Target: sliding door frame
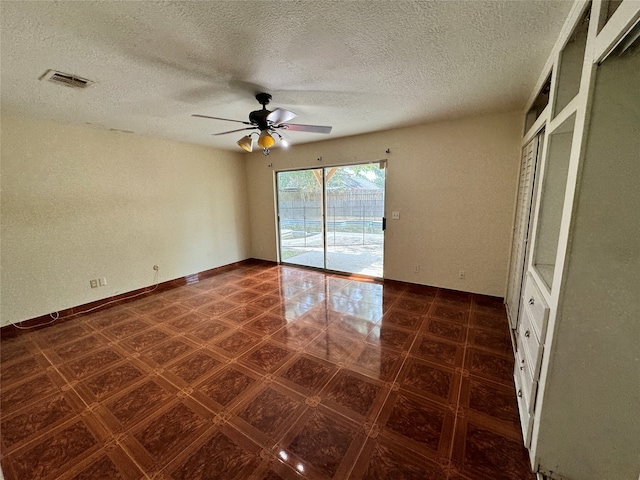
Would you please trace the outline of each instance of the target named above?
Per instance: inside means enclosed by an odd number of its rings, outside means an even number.
[[[376,277],[355,273],[351,273],[327,268],[327,226],[326,211],[327,207],[326,184],[326,170],[333,168],[352,167],[377,164],[384,165],[385,170],[388,165],[388,159],[375,160],[377,161],[326,165],[315,167],[303,167],[287,169],[274,170],[274,179],[275,211],[276,229],[277,259],[279,264],[288,265],[336,274],[361,276],[378,280],[384,280],[384,262],[385,256],[384,251],[386,247],[386,173],[385,171],[384,194],[384,200],[382,221],[383,243],[383,265],[381,277]],[[322,171],[321,194],[321,227],[323,254],[323,263],[324,267],[318,267],[296,264],[282,260],[281,227],[279,196],[279,179],[278,174],[282,173],[302,171],[309,171],[318,170]]]
[[[325,196],[324,191],[325,187],[324,174],[324,167],[308,167],[306,168],[285,169],[274,171],[275,181],[274,186],[276,227],[277,259],[279,264],[290,265],[304,268],[308,268],[326,272],[326,247],[325,243],[326,239],[325,234]],[[279,188],[279,174],[300,171],[308,171],[321,170],[323,175],[321,187],[322,188],[321,195],[321,228],[323,255],[323,267],[318,267],[306,265],[302,265],[284,261],[282,259],[282,248],[281,239],[282,239],[279,198],[280,189]]]

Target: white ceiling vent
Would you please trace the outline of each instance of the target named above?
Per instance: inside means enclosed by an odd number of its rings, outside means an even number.
[[[86,88],[93,84],[94,82],[77,76],[65,73],[52,70],[47,70],[40,78],[40,80],[45,80],[61,85],[73,88]]]

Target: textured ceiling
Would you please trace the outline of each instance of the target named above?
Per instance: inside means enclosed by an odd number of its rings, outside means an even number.
[[[351,135],[486,112],[523,108],[571,6],[571,1],[401,1],[227,1],[185,2],[105,1],[13,2],[1,1],[1,84],[2,112],[111,129],[231,149],[241,134],[216,137],[210,134],[243,127],[239,124],[190,117],[192,112],[247,121],[249,111],[260,108],[253,95],[260,89],[274,95],[269,108],[283,107],[299,114],[293,122],[334,126],[329,136],[299,132],[288,132],[292,144]],[[84,90],[75,90],[38,80],[48,68],[94,80],[95,84]]]

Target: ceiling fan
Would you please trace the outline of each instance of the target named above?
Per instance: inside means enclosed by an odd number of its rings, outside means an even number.
[[[269,155],[269,148],[275,144],[274,134],[286,145],[285,141],[279,131],[285,131],[283,130],[328,134],[333,130],[331,126],[308,125],[289,123],[289,121],[296,117],[296,114],[285,109],[277,108],[272,111],[267,110],[266,105],[270,103],[272,96],[267,93],[258,93],[256,96],[257,101],[262,105],[262,109],[253,111],[249,115],[249,122],[197,114],[191,115],[194,117],[228,121],[250,125],[249,127],[213,134],[217,136],[248,130],[258,130],[242,137],[236,144],[248,152],[252,152],[253,144],[252,134],[258,135],[258,144],[263,150],[263,155]]]

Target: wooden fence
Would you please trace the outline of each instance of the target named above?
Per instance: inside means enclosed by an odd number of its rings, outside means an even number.
[[[327,193],[327,216],[343,219],[349,217],[366,219],[381,218],[384,214],[384,191],[373,190],[361,191],[329,191]],[[321,210],[321,194],[308,194],[296,191],[279,192],[278,198],[279,202],[279,212],[281,220],[286,219],[298,219],[302,216],[320,218]]]

